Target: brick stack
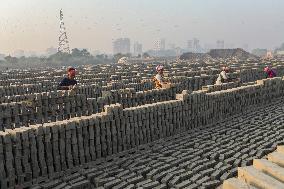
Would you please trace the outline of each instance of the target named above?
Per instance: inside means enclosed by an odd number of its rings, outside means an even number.
[[[105,112],[88,116],[78,117],[67,120],[59,121],[51,123],[18,128],[1,132],[1,142],[0,146],[5,146],[3,151],[5,172],[3,180],[4,184],[12,186],[16,182],[22,185],[28,185],[32,182],[39,182],[41,178],[52,178],[61,174],[66,170],[76,170],[79,166],[95,160],[102,157],[106,157],[156,140],[174,135],[183,131],[188,130],[217,121],[235,113],[242,111],[253,105],[267,102],[263,97],[270,98],[275,98],[283,95],[284,81],[280,78],[276,78],[260,81],[257,84],[218,92],[206,93],[202,91],[198,91],[191,93],[185,91],[177,96],[177,100],[165,101],[128,108],[123,109],[122,105],[118,104],[105,106]],[[21,164],[15,162],[21,160]],[[35,146],[42,146],[38,148]]]

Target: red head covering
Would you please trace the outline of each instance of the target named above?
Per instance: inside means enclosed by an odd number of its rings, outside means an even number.
[[[271,69],[269,68],[268,66],[264,68],[264,71],[267,72]]]
[[[158,65],[156,68],[157,73],[158,72],[163,70],[165,68],[161,65]]]
[[[72,67],[67,69],[68,75],[73,76],[71,77],[75,77],[76,72],[75,68]]]

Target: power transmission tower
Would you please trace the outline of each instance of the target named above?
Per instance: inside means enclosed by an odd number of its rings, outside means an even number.
[[[66,32],[66,30],[63,19],[63,13],[61,8],[60,13],[60,28],[59,41],[58,52],[65,53],[71,54],[70,53],[69,44]]]

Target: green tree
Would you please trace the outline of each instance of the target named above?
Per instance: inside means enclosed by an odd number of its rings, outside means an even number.
[[[83,55],[82,54],[81,51],[77,48],[75,48],[71,50],[71,55],[75,57],[79,57]]]
[[[113,58],[115,62],[116,62],[125,55],[122,55],[124,54],[118,53],[114,55]]]
[[[105,58],[104,54],[98,54],[100,55],[96,55],[97,60],[98,59],[102,59],[101,60],[105,59]]]
[[[129,58],[133,55],[131,53],[129,53],[125,54],[125,56]]]
[[[71,55],[67,53],[57,52],[56,54],[52,55],[48,58],[48,61],[56,64],[59,64],[63,62],[67,62],[71,59]]]
[[[151,56],[146,52],[144,53],[143,54],[143,58],[147,58]]]
[[[87,51],[87,49],[84,49],[81,51],[81,55],[85,57],[87,57],[91,56],[90,52]]]
[[[9,55],[10,56],[7,56],[4,58],[6,62],[14,64],[18,62],[18,59],[15,57],[13,57]]]
[[[79,50],[78,48],[74,48],[73,50],[72,48],[72,53],[70,54],[74,57],[90,57],[91,56],[90,52],[87,51],[87,49]]]

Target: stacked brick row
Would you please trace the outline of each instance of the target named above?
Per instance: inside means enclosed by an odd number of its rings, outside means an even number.
[[[228,82],[230,83],[225,83],[221,85],[210,85],[204,86],[202,87],[202,91],[207,91],[208,93],[217,91],[230,89],[232,88],[236,88],[241,86],[245,86],[244,85],[238,82]],[[255,84],[253,81],[252,84]]]
[[[103,96],[109,97],[108,98],[108,104],[111,104],[118,103],[122,104],[123,108],[130,107],[135,107],[141,105],[154,103],[163,101],[174,100],[177,92],[177,90],[175,86],[170,87],[172,88],[165,88],[157,90],[157,89],[145,91],[141,91],[137,92],[133,89],[114,90],[108,91],[103,92]]]
[[[61,93],[63,92],[46,92],[48,93],[43,93],[31,95],[28,101],[25,101],[13,103],[4,103],[0,104],[0,120],[1,130],[15,128],[23,126],[28,126],[31,124],[53,122],[60,120],[66,119],[77,116],[87,115],[88,113],[87,99],[85,95],[75,95],[69,92]]]
[[[267,105],[261,106],[257,105],[258,111],[252,111],[255,107],[249,109],[242,115],[236,115],[226,120],[200,128],[193,129],[174,136],[143,145],[133,149],[109,156],[105,159],[86,164],[82,167],[77,167],[58,175],[58,178],[53,179],[49,182],[35,184],[33,188],[96,188],[193,188],[215,188],[226,179],[236,175],[238,166],[251,165],[253,158],[261,158],[266,154],[275,150],[277,144],[284,144],[283,125],[284,121],[283,116],[283,99]],[[34,184],[38,181],[34,179]]]
[[[85,89],[79,94],[86,94],[90,98],[96,98],[100,95],[100,91],[104,91],[121,89],[128,88],[135,88],[136,91],[141,91],[150,90],[154,88],[154,84],[151,79],[145,80],[144,78],[143,82],[138,78],[130,80],[131,79],[125,80],[114,80],[110,83],[107,82],[108,78],[100,78],[105,81],[101,83],[93,84],[91,83],[96,83],[94,78],[90,81],[85,81],[80,79],[84,74],[78,76],[78,80],[80,80],[84,86],[84,82],[93,87],[85,86],[80,87]],[[8,96],[28,94],[44,92],[49,91],[55,91],[57,87],[57,84],[62,77],[63,76],[57,76],[54,78],[49,76],[45,77],[39,77],[35,83],[39,84],[31,84],[27,85],[23,84],[19,84],[10,86],[4,86],[0,87],[0,97]],[[173,83],[179,83],[179,92],[183,90],[188,90],[192,91],[201,89],[205,85],[213,85],[218,75],[202,75],[190,77],[184,76],[174,77],[170,77],[169,81]],[[252,69],[250,70],[242,70],[237,73],[230,74],[234,77],[240,77],[242,82],[254,81],[258,79],[264,79],[265,75],[262,70],[258,69]],[[108,77],[113,77],[114,79],[118,79],[123,78],[119,75],[111,75]],[[281,68],[280,66],[277,70],[278,75],[282,74]],[[192,74],[193,76],[198,72],[187,72]],[[31,83],[31,79],[26,79],[27,83]],[[17,81],[22,81],[18,79],[14,79]],[[197,73],[201,74],[202,70]],[[210,73],[207,70],[206,73]],[[25,82],[24,80],[21,82]]]
[[[19,80],[27,78],[33,78],[45,76],[49,76],[53,77],[60,76],[66,72],[58,72],[53,70],[55,69],[51,69],[48,71],[49,70],[43,71],[40,70],[20,71],[19,70],[6,72],[1,72],[0,79],[3,80],[11,79],[15,79]]]
[[[62,79],[61,75],[60,77],[55,77],[44,76],[40,77],[31,78],[17,79],[10,79],[0,80],[0,86],[7,86],[16,85],[33,84],[37,84],[39,83],[43,86],[45,86],[49,83],[51,83],[55,85],[60,82],[61,78]]]
[[[155,65],[150,66],[150,67],[145,69],[145,64],[136,65],[125,67],[119,67],[115,65],[109,66],[105,69],[100,69],[100,65],[96,67],[95,71],[91,71],[79,70],[77,77],[78,80],[83,83],[85,81],[88,83],[95,82],[93,83],[105,81],[108,82],[115,80],[130,79],[137,77],[137,79],[144,77],[151,78],[155,73],[154,69]],[[50,69],[49,71],[45,72],[38,70],[29,71],[21,72],[12,72],[7,73],[3,72],[0,76],[0,79],[3,78],[3,83],[8,82],[6,80],[10,80],[10,84],[14,84],[18,83],[25,84],[31,83],[31,81],[41,82],[45,80],[45,78],[51,82],[59,82],[63,75],[66,74],[65,71],[57,71]],[[213,66],[199,67],[192,70],[192,65],[184,64],[173,64],[170,66],[166,66],[167,72],[172,73],[176,76],[181,76],[192,77],[204,74],[209,75],[217,75],[219,72],[219,66],[217,63],[214,68]],[[232,70],[234,71],[238,69],[242,72],[258,66],[253,64],[247,64],[244,66],[239,64]],[[274,65],[273,65],[276,69],[279,74],[282,75],[283,70],[280,62]],[[257,76],[257,72],[262,72],[262,68],[253,74]],[[129,72],[125,72],[126,69]],[[141,69],[143,71],[141,74]],[[260,79],[259,77],[255,79]]]
[[[68,169],[72,169],[99,158],[109,156],[168,136],[172,136],[186,130],[217,121],[228,116],[246,109],[250,106],[262,103],[267,102],[265,98],[276,98],[283,95],[284,81],[279,78],[264,80],[255,85],[231,89],[224,91],[209,93],[205,93],[201,91],[194,92],[190,94],[185,91],[181,94],[177,95],[177,100],[173,100],[124,109],[120,104],[105,106],[105,112],[89,116],[51,123],[18,128],[1,132],[1,142],[0,146],[3,147],[2,159],[5,170],[1,182],[4,189],[6,185],[12,186],[16,183],[23,185],[28,185],[32,182],[39,182],[40,178],[53,177]]]
[[[169,82],[176,84],[177,84],[178,90],[180,92],[183,90],[195,91],[200,89],[205,85],[213,85],[215,82],[217,78],[217,76],[215,75],[207,76],[209,75],[201,75],[203,76],[185,77],[177,77],[171,78],[170,77]]]
[[[37,123],[45,123],[51,121],[53,122],[71,118],[71,117],[89,115],[103,111],[104,105],[118,103],[122,104],[123,108],[132,107],[175,99],[175,94],[181,91],[181,87],[177,85],[171,88],[159,90],[153,90],[141,92],[136,92],[132,89],[106,92],[103,93],[110,93],[104,97],[92,98],[87,98],[88,90],[90,93],[95,92],[88,87],[81,87],[79,90],[79,94],[81,93],[85,95],[76,95],[65,91],[59,92],[42,93],[30,95],[8,98],[8,100],[25,100],[17,103],[6,103],[0,104],[0,110],[4,113],[0,116],[1,130],[8,128],[14,128],[22,126],[26,126]],[[231,88],[240,85],[237,83],[229,83],[225,85],[217,85],[204,87],[205,90],[196,92],[204,95],[205,93]],[[206,100],[210,100],[209,98],[213,94],[206,96]],[[244,88],[237,89],[239,90],[248,88],[243,86]],[[88,96],[94,96],[92,93]],[[237,97],[231,97],[240,100]],[[215,99],[211,99],[212,103]],[[225,94],[223,91],[221,94]]]
[[[57,90],[55,86],[51,86],[47,88],[43,88],[41,85],[37,84],[24,84],[26,85],[22,85],[10,86],[0,87],[0,97],[8,96],[19,95],[30,94],[42,92]]]
[[[26,84],[24,85],[10,86],[0,87],[0,103],[5,102],[15,102],[19,100],[17,99],[23,99],[27,98],[24,96],[28,96],[32,94],[46,92],[57,92],[58,85],[47,85],[43,87],[42,85],[38,84]],[[84,94],[88,97],[91,98],[95,98],[101,96],[102,90],[102,88],[96,85],[79,85],[77,89],[77,94]],[[20,97],[16,96],[18,95],[22,96]]]
[[[137,92],[133,89],[129,89],[118,91],[104,92],[109,94],[104,94],[104,97],[92,98],[87,98],[87,96],[83,94],[76,94],[71,92],[65,91],[42,93],[38,93],[21,96],[11,96],[9,103],[4,103],[0,104],[0,120],[1,130],[7,129],[11,129],[23,126],[28,126],[32,124],[39,123],[53,122],[71,118],[72,117],[80,117],[85,115],[89,115],[101,112],[104,110],[104,106],[115,103],[121,103],[125,107],[133,107],[141,105],[170,100],[174,99],[176,93],[175,88],[168,88],[170,89],[154,90]],[[11,102],[12,100],[18,101],[20,102]]]

